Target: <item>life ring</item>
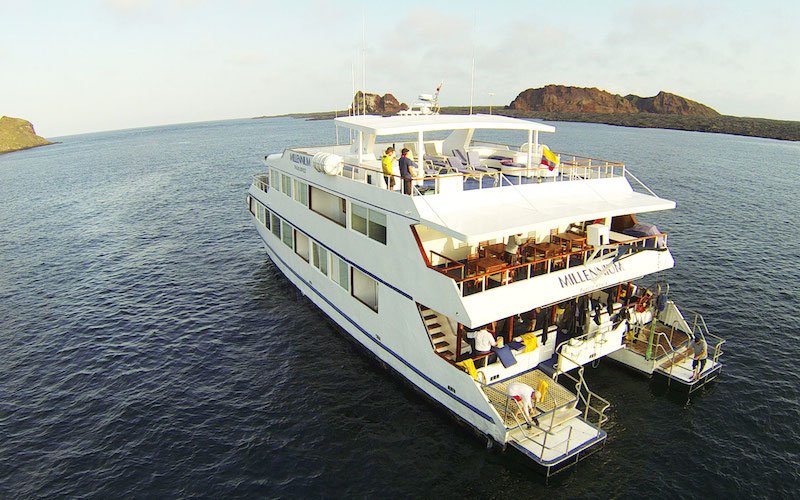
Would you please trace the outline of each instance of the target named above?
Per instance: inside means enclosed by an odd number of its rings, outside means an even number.
[[[645,312],[648,308],[649,306],[650,296],[646,294],[641,297],[640,298],[637,302],[636,307],[636,312],[641,313]]]

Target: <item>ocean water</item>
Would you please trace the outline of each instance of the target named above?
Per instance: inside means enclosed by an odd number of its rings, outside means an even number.
[[[800,201],[800,144],[745,137],[557,122],[557,134],[543,138],[553,149],[623,162],[656,193],[678,202],[678,209],[645,217],[667,233],[677,266],[664,274],[680,307],[702,311],[711,331],[728,339],[719,382],[687,400],[664,395],[643,378],[604,362],[586,371],[590,388],[612,402],[606,448],[547,484],[515,454],[498,452],[370,361],[330,325],[311,303],[299,295],[268,259],[245,209],[246,190],[264,155],[292,145],[334,143],[332,123],[275,118],[180,125],[63,137],[61,144],[0,156],[0,498],[67,497],[366,497],[685,497],[795,497],[800,489],[800,427],[798,311],[800,307]]]

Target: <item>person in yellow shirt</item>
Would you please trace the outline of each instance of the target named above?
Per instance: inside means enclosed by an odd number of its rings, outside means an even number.
[[[390,146],[386,149],[385,153],[382,158],[382,168],[384,176],[385,181],[387,186],[389,190],[394,190],[395,184],[395,179],[393,175],[393,162],[395,158],[394,148]]]

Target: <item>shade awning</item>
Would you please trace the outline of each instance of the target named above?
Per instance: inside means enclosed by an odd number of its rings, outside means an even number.
[[[337,125],[379,136],[432,131],[479,129],[536,131],[547,132],[555,132],[555,127],[532,121],[498,115],[491,115],[477,114],[475,115],[425,115],[391,116],[386,117],[380,116],[367,115],[340,117],[334,120]]]
[[[647,194],[634,192],[627,180],[620,177],[606,179],[521,185],[423,197],[414,200],[422,223],[444,234],[468,243],[473,243],[505,237],[512,234],[534,231],[545,231],[574,222],[671,209],[675,208],[675,202]]]

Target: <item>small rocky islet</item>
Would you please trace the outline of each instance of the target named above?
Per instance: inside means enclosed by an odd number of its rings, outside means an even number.
[[[27,120],[5,116],[0,116],[0,154],[42,146],[51,144],[53,143],[36,134],[33,125]]]

